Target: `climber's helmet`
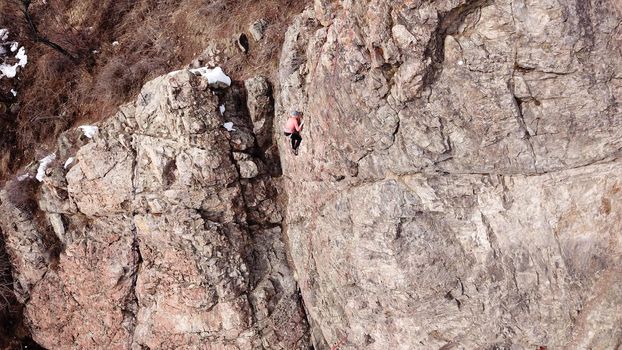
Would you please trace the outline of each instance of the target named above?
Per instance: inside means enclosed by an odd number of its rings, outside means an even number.
[[[302,113],[298,111],[295,110],[291,112],[291,116],[294,117],[298,118],[302,117]]]

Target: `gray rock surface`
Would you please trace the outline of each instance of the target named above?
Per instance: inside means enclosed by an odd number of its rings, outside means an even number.
[[[205,79],[180,70],[154,80],[144,86],[136,102],[120,108],[118,114],[103,123],[93,140],[86,141],[72,130],[59,139],[59,163],[51,166],[39,192],[39,211],[27,212],[17,207],[6,191],[0,192],[0,216],[9,251],[15,260],[16,289],[25,305],[25,316],[35,341],[49,349],[289,349],[306,348],[308,328],[293,276],[287,262],[281,228],[282,214],[277,205],[278,183],[261,164],[262,151],[256,148],[250,114],[245,114],[246,103],[230,103],[243,98],[242,90],[224,91],[210,88]],[[241,148],[234,132],[228,133],[223,126],[224,118],[233,118],[247,141]],[[76,162],[66,171],[61,166],[74,150]],[[220,98],[228,105],[225,117],[219,113]],[[255,100],[271,98],[255,92]]]
[[[272,88],[270,82],[264,77],[255,77],[244,82],[247,93],[247,106],[253,125],[253,131],[256,136],[259,146],[263,148],[272,145],[273,118],[274,114],[274,101],[272,97]]]
[[[347,1],[315,0],[313,6],[297,17],[286,34],[273,99],[271,82],[261,76],[220,89],[187,71],[174,72],[146,84],[135,102],[122,106],[116,115],[101,123],[94,139],[87,139],[77,130],[69,130],[58,139],[57,156],[43,182],[13,182],[0,191],[0,227],[12,258],[16,295],[25,305],[25,318],[35,340],[48,349],[306,349],[311,345],[318,349],[617,349],[622,343],[622,120],[622,6],[617,0],[583,1],[533,0],[390,0]],[[305,123],[299,155],[295,157],[279,128],[290,110],[303,110]],[[212,45],[192,65],[221,61],[228,54]],[[69,156],[76,159],[66,170],[62,165]],[[233,122],[235,132],[223,128],[224,122]]]
[[[533,349],[544,345],[551,349],[615,349],[622,341],[621,183],[622,101],[622,9],[618,1],[582,2],[514,0],[477,1],[453,0],[423,1],[318,1],[297,19],[287,32],[280,64],[277,114],[284,117],[291,108],[305,111],[304,139],[297,158],[288,151],[287,139],[279,138],[287,199],[287,237],[317,349],[340,344],[340,349]]]
[[[249,31],[254,39],[256,41],[260,41],[263,39],[265,30],[266,30],[268,23],[263,19],[259,19],[251,24],[249,27]]]

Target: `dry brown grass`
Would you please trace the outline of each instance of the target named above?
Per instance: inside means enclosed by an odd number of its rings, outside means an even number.
[[[0,234],[0,314],[12,313],[15,310],[11,310],[11,305],[14,304],[15,297],[13,293],[13,287],[12,270],[11,266],[10,259],[5,249],[5,245],[3,237]]]
[[[31,12],[37,23],[39,31],[80,59],[74,62],[48,47],[33,42],[17,8],[12,1],[0,2],[0,27],[8,27],[16,39],[28,48],[29,63],[18,81],[10,82],[18,91],[19,112],[0,111],[0,161],[0,180],[34,159],[36,150],[49,148],[53,139],[61,132],[79,122],[100,120],[112,114],[117,106],[133,98],[145,81],[188,64],[214,40],[232,40],[235,35],[246,30],[254,20],[264,18],[269,24],[264,41],[260,45],[251,40],[250,52],[246,55],[238,53],[222,66],[235,79],[243,79],[259,74],[274,77],[284,33],[292,17],[301,12],[310,0],[72,0],[52,0],[46,5],[39,1],[33,2]],[[6,79],[0,83],[0,102],[6,97],[1,94],[9,90]],[[4,104],[15,106],[14,100]],[[115,40],[120,44],[113,46]]]
[[[12,270],[9,256],[6,252],[4,237],[0,228],[0,349],[22,349],[21,345],[31,345],[30,339],[26,340],[28,333],[22,322],[21,315],[22,305],[17,302],[13,289],[13,283]],[[33,347],[30,349],[36,349],[39,347]]]

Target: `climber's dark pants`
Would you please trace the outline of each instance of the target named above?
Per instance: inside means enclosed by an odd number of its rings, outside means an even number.
[[[284,135],[290,137],[291,135],[291,141],[292,149],[295,150],[299,147],[302,140],[302,138],[299,133],[295,132],[296,133],[292,133],[284,132]]]

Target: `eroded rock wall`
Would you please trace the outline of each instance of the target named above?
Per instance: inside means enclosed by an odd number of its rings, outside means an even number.
[[[621,205],[622,91],[622,8],[617,1],[446,0],[430,1],[316,1],[314,6],[298,17],[287,33],[280,65],[279,115],[295,108],[305,112],[304,140],[297,158],[288,151],[285,139],[280,144],[285,184],[289,199],[287,206],[287,238],[318,348],[338,344],[344,349],[531,349],[543,346],[553,349],[615,349],[622,341]]]
[[[79,130],[70,130],[58,141],[57,158],[37,192],[37,205],[16,201],[10,186],[0,193],[0,222],[13,263],[17,296],[25,304],[26,320],[35,340],[48,349],[302,349],[313,343],[316,349],[554,349],[614,349],[622,343],[622,226],[621,99],[622,91],[622,7],[617,1],[497,0],[397,0],[341,1],[317,0],[288,29],[279,68],[275,119],[271,83],[259,77],[222,89],[208,86],[205,80],[182,70],[148,82],[137,98],[100,126],[94,139],[85,138]],[[294,108],[305,112],[304,138],[299,156],[293,156],[279,129],[283,115]],[[232,133],[221,127],[224,121],[234,122]],[[71,156],[76,160],[65,169],[62,163]]]
[[[273,113],[271,100],[271,87],[262,77],[247,81],[248,93],[241,83],[225,89],[211,88],[205,79],[182,70],[157,78],[144,86],[136,102],[121,107],[117,115],[103,123],[92,140],[84,137],[79,130],[70,130],[59,141],[56,163],[49,169],[39,192],[39,220],[30,213],[16,206],[6,191],[0,193],[1,219],[8,248],[15,261],[16,289],[25,305],[25,316],[35,341],[49,349],[281,349],[306,348],[308,328],[291,271],[288,266],[281,228],[282,214],[277,206],[279,161],[270,155],[271,142],[257,129],[257,135],[262,135],[261,144],[256,142],[253,121],[270,123]],[[234,122],[236,131],[230,133],[222,126],[225,119]],[[76,160],[64,170],[63,164],[70,155]]]

